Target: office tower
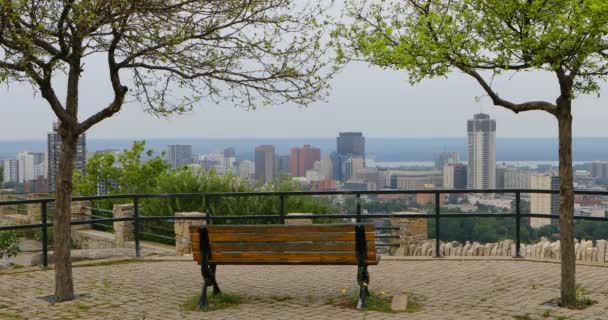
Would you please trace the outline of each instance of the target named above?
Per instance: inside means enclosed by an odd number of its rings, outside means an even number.
[[[446,165],[449,164],[455,163],[459,163],[459,154],[456,152],[441,152],[435,159],[435,169],[438,170],[443,170]]]
[[[270,183],[274,180],[275,166],[275,150],[274,146],[268,145],[260,145],[255,148],[255,177],[258,182],[266,183]]]
[[[223,153],[224,157],[224,168],[227,172],[233,169],[235,161],[236,161],[236,153],[235,148],[230,147],[225,149],[224,149]]]
[[[47,154],[48,186],[50,192],[55,192],[58,175],[59,162],[60,160],[62,143],[61,138],[58,132],[59,127],[58,123],[53,123],[53,132],[47,134]],[[84,171],[86,160],[86,134],[82,134],[78,139],[76,149],[76,153],[74,159],[74,170]]]
[[[441,171],[434,170],[432,171],[404,171],[398,170],[389,172],[390,178],[390,185],[392,189],[411,190],[423,190],[427,184],[433,185],[437,187],[442,186],[444,177]]]
[[[597,161],[591,163],[591,176],[592,178],[601,179],[608,179],[608,162],[606,161]]]
[[[341,132],[337,138],[337,154],[344,156],[353,156],[362,157],[365,162],[365,139],[361,132]]]
[[[481,113],[474,115],[474,119],[468,121],[467,125],[468,129],[468,174],[467,181],[469,189],[496,189],[496,124],[495,120],[491,120],[489,115]]]
[[[290,171],[293,177],[301,177],[306,176],[306,171],[313,168],[314,163],[321,160],[320,153],[320,149],[307,144],[300,148],[292,148],[290,156]]]
[[[185,166],[193,163],[192,145],[181,145],[178,144],[174,145],[168,145],[168,157],[167,161],[169,165],[170,165],[172,169]]]
[[[332,174],[332,179],[335,180],[340,181],[344,181],[343,177],[342,176],[342,168],[343,162],[345,157],[341,155],[336,152],[332,152],[330,156],[329,156],[331,160]]]
[[[289,174],[290,172],[290,156],[288,155],[279,155],[277,156],[276,157],[276,166],[275,164],[276,169],[275,176],[283,174]]]
[[[466,189],[467,185],[467,165],[459,163],[450,163],[444,166],[443,173],[443,187],[446,189],[454,189],[459,190]]]
[[[238,167],[238,174],[241,179],[245,180],[249,180],[253,178],[254,176],[255,168],[255,164],[253,161],[247,160],[243,160],[239,162]]]
[[[324,175],[326,179],[333,179],[333,163],[332,159],[330,155],[325,155],[321,160],[321,167]]]
[[[507,167],[503,172],[504,178],[504,189],[530,189],[530,180],[531,172],[529,171],[511,167]]]
[[[19,162],[19,182],[24,183],[25,181],[34,180],[41,176],[45,176],[45,166],[44,162],[45,158],[45,153],[34,153],[25,151],[21,152],[17,155],[17,159]]]
[[[19,181],[19,161],[17,160],[4,160],[2,161],[3,173],[3,180],[1,180],[5,183],[18,183]]]
[[[559,195],[547,193],[530,193],[530,213],[537,214],[559,214]],[[550,190],[555,188],[559,190],[559,176],[555,176],[550,174],[534,174],[530,176],[530,189]],[[554,219],[544,218],[530,218],[530,226],[536,229],[549,224],[554,223]]]
[[[361,157],[351,156],[353,157],[348,157],[342,164],[342,172],[341,174],[344,181],[347,181],[354,177],[356,173],[364,168],[364,159],[365,158]]]

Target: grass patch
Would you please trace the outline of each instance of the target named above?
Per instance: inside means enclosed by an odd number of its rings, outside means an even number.
[[[74,308],[78,310],[79,311],[87,312],[88,311],[92,308],[91,306],[81,303],[76,303],[75,305],[74,303]]]
[[[209,306],[206,308],[199,311],[202,311],[212,311],[225,309],[239,305],[243,303],[244,299],[236,294],[224,293],[218,295],[214,295],[210,292],[208,292],[208,296]],[[190,298],[180,305],[180,308],[185,311],[198,311],[198,305],[200,294],[196,294]]]

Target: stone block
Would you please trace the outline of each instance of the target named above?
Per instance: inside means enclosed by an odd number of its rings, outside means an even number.
[[[120,221],[113,223],[114,229],[114,235],[116,247],[126,247],[126,243],[134,239],[133,229],[133,225],[134,225],[132,221]],[[113,206],[113,218],[128,218],[133,217],[133,212],[134,204],[118,204]]]
[[[174,224],[175,240],[176,251],[177,255],[192,254],[192,246],[190,234],[190,226],[197,225],[204,225],[206,220],[176,220]],[[206,217],[206,213],[196,212],[176,212],[174,216],[185,217],[199,217],[203,218]]]
[[[407,310],[408,302],[408,298],[407,294],[398,294],[392,297],[391,306],[391,310],[394,311],[405,311]]]

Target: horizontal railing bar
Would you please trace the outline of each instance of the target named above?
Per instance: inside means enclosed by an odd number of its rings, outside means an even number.
[[[215,197],[239,197],[262,196],[313,196],[336,195],[371,195],[394,194],[433,194],[437,193],[444,194],[511,194],[520,193],[527,194],[532,193],[555,194],[559,194],[559,190],[539,189],[491,189],[487,190],[475,189],[446,189],[444,190],[385,190],[363,191],[327,191],[323,192],[305,191],[275,192],[231,192],[209,193],[174,193],[152,194],[130,194],[87,196],[78,196],[71,199],[75,201],[101,200],[124,199],[132,199],[136,198],[140,199],[159,198],[199,198],[204,196]],[[40,199],[0,201],[0,206],[24,204],[37,204],[55,202],[54,198],[40,198]],[[574,194],[583,195],[587,195],[608,196],[608,191],[578,190],[574,190]]]

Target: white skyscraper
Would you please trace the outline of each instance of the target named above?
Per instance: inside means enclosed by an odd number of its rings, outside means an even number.
[[[495,120],[491,120],[489,115],[481,113],[474,115],[474,119],[468,121],[468,166],[467,187],[470,189],[496,189],[496,124]]]

